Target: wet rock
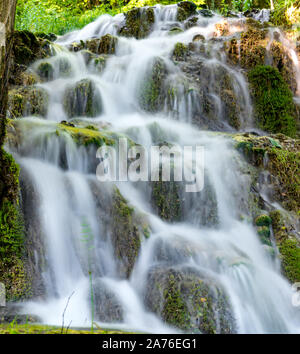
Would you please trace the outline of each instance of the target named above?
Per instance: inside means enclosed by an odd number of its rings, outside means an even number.
[[[287,83],[292,92],[295,94],[297,89],[297,83],[295,78],[296,76],[294,69],[293,62],[288,52],[284,50],[283,44],[275,40],[271,43],[270,50],[270,52],[272,56],[272,61],[273,59],[272,65],[278,69],[286,83]]]
[[[197,13],[196,11],[197,7],[195,4],[189,1],[183,1],[179,3],[178,2],[177,19],[177,20],[181,22],[185,21],[188,18],[193,15],[196,15]]]
[[[135,222],[134,209],[129,206],[126,200],[117,189],[115,189],[113,195],[111,215],[112,220],[113,220],[111,228],[111,240],[118,267],[118,271],[121,277],[129,278],[139,253],[141,243],[139,230],[137,225]]]
[[[280,73],[277,69],[270,66],[257,66],[248,73],[248,76],[253,97],[257,124],[261,129],[274,133],[282,133],[292,137],[295,136],[296,132],[295,106],[292,93],[283,79]]]
[[[97,54],[115,54],[116,46],[118,41],[117,37],[108,34],[107,34],[99,39],[93,39],[86,42],[86,48],[91,52]]]
[[[102,322],[106,322],[111,323],[119,322],[119,323],[123,321],[123,310],[120,302],[117,297],[108,287],[102,279],[96,279],[93,284],[95,315],[98,320]]]
[[[169,324],[184,330],[205,334],[222,333],[235,333],[235,326],[230,305],[227,297],[221,286],[212,280],[204,277],[194,270],[187,267],[177,268],[171,268],[157,267],[151,269],[148,275],[147,282],[147,288],[145,294],[145,302],[147,307],[154,312]]]
[[[183,61],[185,60],[187,55],[188,55],[188,47],[184,44],[179,42],[178,44],[177,42],[173,51],[172,58],[176,61]]]
[[[29,65],[35,61],[35,60],[44,58],[50,54],[49,49],[47,45],[47,41],[42,40],[37,37],[32,33],[28,31],[15,31],[13,35],[13,39],[14,43],[13,48],[13,56],[15,64]]]
[[[26,87],[22,87],[18,89],[14,89],[9,91],[8,100],[8,118],[15,118],[29,116],[37,116],[46,117],[48,109],[48,104],[49,100],[47,91],[42,88],[34,86],[30,86]]]
[[[134,8],[126,13],[125,16],[126,17],[125,24],[119,31],[119,35],[127,37],[134,37],[138,39],[145,38],[151,32],[153,24],[154,24],[155,20],[154,12],[153,8]]]
[[[296,231],[297,229],[297,222],[294,221],[290,215],[283,211],[277,210],[273,210],[270,214],[272,221],[272,225],[275,238],[277,246],[279,250],[281,257],[281,264],[282,272],[292,284],[300,281],[300,250],[299,231],[298,227],[298,236]]]
[[[183,32],[183,30],[179,27],[175,27],[173,28],[170,30],[169,30],[168,34],[171,35],[175,35]]]
[[[205,37],[203,35],[199,34],[195,35],[193,38],[193,42],[195,42],[204,41],[205,39]]]
[[[42,62],[38,65],[37,69],[37,73],[43,81],[48,81],[53,80],[54,76],[54,69],[52,65],[48,62]]]
[[[184,23],[185,29],[186,29],[193,28],[191,27],[197,26],[198,18],[199,17],[194,16],[190,18]]]
[[[75,84],[73,87],[70,87],[66,90],[63,101],[65,111],[69,118],[80,116],[95,117],[101,114],[103,109],[101,96],[99,91],[96,87],[93,81],[87,79],[83,79]]]
[[[21,307],[16,305],[12,303],[8,303],[6,307],[2,308],[0,308],[0,324],[11,324],[12,322],[16,324],[23,324],[39,322],[41,320],[36,316],[28,314],[20,314]]]
[[[163,109],[164,101],[164,84],[167,73],[166,66],[164,62],[161,58],[155,58],[152,64],[149,68],[145,78],[141,85],[139,92],[139,103],[142,109],[149,112],[157,112]]]
[[[213,14],[210,10],[206,9],[201,9],[203,10],[199,10],[199,14],[200,14],[204,17],[213,17]]]

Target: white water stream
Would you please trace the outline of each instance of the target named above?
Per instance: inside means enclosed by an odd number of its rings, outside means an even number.
[[[70,77],[62,77],[57,71],[53,80],[39,85],[49,91],[50,99],[47,120],[23,119],[32,124],[31,133],[21,142],[17,159],[21,166],[30,176],[40,199],[39,214],[44,236],[47,266],[44,270],[43,277],[46,288],[46,298],[28,303],[25,311],[39,316],[44,323],[61,325],[63,312],[69,299],[64,318],[65,326],[89,327],[91,323],[90,279],[87,273],[88,265],[87,251],[82,240],[82,220],[91,228],[93,255],[92,271],[118,299],[124,315],[122,323],[110,323],[96,319],[102,326],[130,329],[155,333],[168,333],[176,331],[146,309],[143,299],[149,270],[157,263],[157,245],[163,245],[170,250],[169,266],[179,267],[189,266],[213,279],[224,287],[232,307],[238,333],[300,333],[300,322],[291,302],[292,290],[288,282],[281,276],[277,265],[265,251],[252,225],[246,221],[241,221],[241,202],[247,198],[247,189],[251,180],[238,169],[240,159],[229,140],[219,135],[201,131],[191,124],[194,113],[202,103],[191,94],[182,94],[180,79],[184,74],[169,58],[177,41],[188,44],[196,34],[201,34],[207,39],[212,38],[216,23],[223,20],[217,15],[211,18],[199,17],[197,25],[181,33],[169,36],[167,31],[175,22],[177,7],[172,5],[167,7],[155,6],[156,21],[153,32],[145,39],[138,39],[119,37],[115,55],[110,57],[103,72],[97,73],[92,65],[87,65],[81,53],[72,53],[65,50],[58,51],[49,61],[55,68],[59,59],[64,58],[70,63],[72,70]],[[63,94],[67,86],[86,78],[93,80],[102,97],[104,112],[97,118],[80,118],[94,123],[108,122],[112,131],[126,133],[139,143],[146,147],[156,143],[150,128],[155,123],[161,131],[164,140],[184,146],[200,145],[205,147],[205,172],[216,196],[218,225],[212,226],[205,225],[205,216],[211,207],[208,199],[189,195],[190,202],[184,211],[184,221],[176,223],[165,222],[154,214],[146,187],[127,182],[118,184],[121,193],[136,209],[146,214],[151,227],[151,237],[143,240],[140,254],[130,279],[125,280],[119,277],[111,245],[108,240],[102,218],[97,212],[93,190],[96,186],[99,193],[110,190],[111,186],[98,182],[90,161],[95,158],[95,150],[79,147],[69,138],[60,136],[47,139],[47,133],[55,129],[53,122],[68,120],[63,108]],[[137,98],[140,86],[153,60],[160,57],[167,67],[169,79],[178,89],[171,107],[167,107],[159,114],[145,113],[139,106]],[[206,61],[207,68],[212,71],[215,65],[224,67],[232,79],[242,107],[240,118],[242,130],[252,129],[252,107],[247,84],[241,72],[228,66],[215,45],[215,54]],[[73,42],[108,34],[117,35],[117,27],[124,20],[123,15],[112,16],[104,15],[81,30],[73,32],[59,39],[58,44],[66,46]],[[173,250],[174,243],[181,247],[188,245],[193,252],[181,260]],[[219,94],[214,93],[215,111],[220,121],[224,123]],[[61,169],[60,156],[62,145],[66,146],[66,169]],[[229,19],[231,34],[239,30],[238,19]]]

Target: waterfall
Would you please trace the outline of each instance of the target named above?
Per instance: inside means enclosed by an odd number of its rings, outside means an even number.
[[[214,314],[215,332],[262,333],[300,333],[300,322],[291,303],[292,291],[288,281],[281,275],[277,264],[262,246],[254,228],[242,215],[246,215],[245,203],[251,177],[243,172],[241,158],[228,137],[211,131],[233,132],[254,130],[252,106],[248,85],[241,69],[229,65],[222,54],[222,38],[215,35],[216,25],[224,20],[219,16],[205,17],[200,13],[196,13],[194,25],[187,28],[176,20],[177,5],[163,6],[158,5],[154,7],[155,21],[152,32],[140,39],[118,36],[118,29],[124,25],[124,15],[103,15],[83,29],[66,34],[58,39],[53,49],[54,56],[33,63],[31,70],[39,73],[41,63],[48,63],[53,69],[52,77],[36,85],[38,89],[45,90],[49,98],[47,113],[43,119],[28,115],[18,120],[19,142],[9,146],[37,196],[39,226],[37,233],[42,241],[45,253],[41,275],[46,293],[25,303],[23,312],[37,315],[44,324],[61,325],[64,311],[64,324],[79,327],[90,327],[93,316],[99,326],[156,333],[170,333],[179,332],[174,323],[166,324],[159,316],[165,309],[158,308],[163,291],[155,288],[156,281],[170,276],[210,288],[202,299]],[[179,188],[178,195],[182,201],[180,221],[170,222],[159,216],[153,205],[151,182],[128,182],[104,183],[97,180],[95,171],[98,163],[95,146],[78,145],[63,129],[57,131],[57,123],[66,121],[68,129],[85,128],[90,125],[124,136],[147,148],[165,142],[182,146],[204,146],[205,170],[204,190],[197,193],[186,193]],[[129,277],[125,276],[114,251],[112,236],[114,217],[109,206],[113,203],[114,184],[133,209],[147,221],[149,236],[141,238],[141,248]],[[117,38],[114,55],[94,56],[84,50],[71,50],[74,42],[93,40],[108,34]],[[183,64],[177,64],[172,59],[177,42],[187,46],[192,42],[198,56],[190,58],[192,67],[201,74],[199,86],[194,85],[195,75]],[[228,120],[228,101],[224,100],[224,92],[237,98],[235,116],[232,121]],[[243,18],[228,19],[229,37],[235,34],[243,25]],[[146,96],[145,82],[159,80],[155,100]],[[298,74],[300,66],[294,49],[290,47]],[[202,316],[201,312],[193,318],[195,331]],[[171,35],[167,34],[175,27],[179,31]],[[200,36],[205,40],[193,41],[194,36]]]

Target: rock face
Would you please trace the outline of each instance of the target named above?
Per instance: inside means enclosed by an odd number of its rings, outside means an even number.
[[[37,116],[46,117],[48,109],[48,105],[49,101],[48,98],[48,94],[46,90],[42,88],[33,86],[23,87],[9,91],[8,98],[8,117],[13,118],[28,116]]]
[[[153,62],[150,66],[145,78],[144,78],[139,91],[139,102],[142,109],[149,112],[157,112],[163,109],[165,95],[165,91],[164,84],[167,72],[166,66],[164,62],[161,58],[155,58]]]
[[[178,2],[177,20],[180,21],[184,21],[189,17],[196,14],[197,13],[196,11],[197,7],[194,3],[187,1],[183,1],[179,3]]]
[[[126,18],[125,22],[125,26],[122,27],[119,32],[119,35],[127,37],[134,37],[138,39],[144,38],[150,33],[155,20],[154,12],[153,8],[134,8],[125,14]]]
[[[296,121],[296,110],[292,94],[287,85],[280,74],[278,70],[270,66],[258,66],[251,70],[248,75],[254,100],[257,125],[262,129],[272,133],[282,133],[292,137],[296,134],[297,130]]]
[[[93,82],[88,79],[84,79],[74,85],[74,86],[67,89],[64,96],[64,108],[69,118],[80,116],[95,117],[101,114],[103,109],[102,105],[102,101],[100,93]]]
[[[145,302],[148,308],[157,314],[167,323],[181,329],[205,334],[222,333],[235,333],[234,322],[231,312],[231,308],[225,293],[221,286],[195,272],[195,270],[187,268],[178,269],[174,268],[162,268],[158,267],[153,269],[149,272],[147,282],[148,286],[145,295]]]
[[[107,34],[99,39],[93,39],[86,42],[86,48],[93,53],[98,54],[115,54],[116,46],[118,41],[117,37],[110,35],[111,34]]]
[[[95,314],[96,318],[103,322],[108,322],[110,323],[119,322],[119,323],[123,321],[123,310],[121,305],[115,294],[110,291],[105,283],[101,279],[97,279],[94,282],[93,287],[95,303]]]
[[[256,172],[251,191],[252,198],[258,192],[251,207],[254,223],[261,241],[263,245],[271,246],[270,235],[271,226],[274,233],[274,239],[280,253],[282,272],[292,283],[299,281],[300,257],[299,231],[300,231],[299,219],[298,214],[300,197],[299,192],[300,178],[300,157],[299,140],[295,140],[281,134],[272,135],[269,137],[256,137],[248,134],[244,135],[235,136],[236,144],[237,149],[242,152],[248,162],[256,168]],[[279,203],[288,211],[278,210],[273,206],[275,202]],[[259,194],[261,189],[263,192],[263,197]],[[267,196],[268,202],[264,201]]]
[[[118,260],[118,271],[120,275],[127,278],[130,276],[139,252],[141,241],[138,227],[134,221],[134,209],[129,206],[124,198],[117,189],[114,192],[112,203],[111,218],[113,221],[111,227],[111,239],[115,255]]]

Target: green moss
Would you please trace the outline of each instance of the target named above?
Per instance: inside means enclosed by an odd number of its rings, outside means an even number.
[[[111,217],[113,221],[111,237],[115,255],[119,261],[118,263],[119,273],[127,278],[130,276],[139,252],[141,244],[140,235],[139,231],[134,219],[134,209],[128,205],[127,201],[121,194],[119,190],[115,187],[113,194]]]
[[[184,30],[179,27],[175,27],[171,29],[170,29],[168,33],[168,35],[176,35],[183,32],[183,31]]]
[[[155,58],[149,70],[147,75],[144,80],[144,81],[141,85],[139,92],[139,102],[142,108],[147,111],[152,112],[156,112],[162,110],[164,101],[164,83],[166,76],[166,68],[165,64],[161,58]]]
[[[299,242],[293,239],[287,239],[280,243],[279,249],[282,259],[282,264],[284,271],[285,276],[293,282],[300,282],[300,251]]]
[[[87,79],[83,79],[75,84],[74,86],[67,88],[64,96],[63,103],[64,108],[69,118],[81,116],[95,117],[102,113],[103,108],[102,103],[102,99],[99,91],[96,87],[93,81]]]
[[[253,68],[258,65],[263,65],[265,62],[266,51],[266,47],[267,43],[266,38],[267,31],[257,28],[257,23],[255,20],[255,25],[248,23],[249,26],[247,31],[241,34],[240,47],[240,63],[243,68],[249,69]]]
[[[172,181],[166,182],[160,180],[156,182],[152,182],[152,193],[151,198],[152,204],[158,215],[163,219],[169,221],[179,221],[182,216],[182,212],[180,192],[180,183]]]
[[[293,102],[293,96],[287,85],[284,81],[281,75],[277,69],[270,66],[257,66],[249,72],[248,76],[254,100],[257,124],[262,129],[272,133],[282,133],[292,137],[295,136],[297,129],[294,115],[295,113],[295,106]]]
[[[300,282],[300,242],[296,237],[293,232],[290,232],[291,226],[290,228],[289,223],[284,214],[284,213],[278,210],[275,210],[270,213],[272,220],[272,225],[276,242],[280,253],[282,270],[283,273],[291,283]]]
[[[0,206],[0,282],[5,283],[6,289],[7,299],[11,301],[17,300],[27,295],[29,287],[22,259],[22,255],[24,239],[24,228],[23,219],[18,204],[19,182],[19,168],[10,154],[1,149],[0,155],[1,159],[0,164],[1,168],[0,175],[0,200],[2,203]]]
[[[162,315],[165,321],[170,324],[183,329],[189,329],[189,318],[188,309],[179,291],[177,283],[173,274],[170,274],[168,281],[168,286],[164,293],[165,300]]]
[[[283,191],[281,191],[283,206],[290,210],[296,210],[296,211],[300,209],[300,151],[290,151],[276,148],[272,148],[268,153],[269,159],[269,168],[271,172],[277,175],[279,179],[279,183]]]
[[[186,20],[189,17],[193,15],[196,15],[196,12],[197,6],[193,3],[189,1],[183,1],[179,3],[178,2],[177,20],[181,22]]]
[[[54,75],[54,69],[52,65],[48,62],[44,62],[40,63],[37,69],[37,72],[40,77],[45,81],[48,81],[53,79]]]
[[[185,44],[178,42],[175,46],[173,52],[173,58],[177,61],[181,61],[185,60],[188,53],[188,48]]]
[[[267,227],[271,225],[272,221],[270,217],[268,215],[264,214],[263,214],[259,216],[258,216],[255,221],[256,226],[267,226]]]
[[[116,141],[116,134],[111,132],[105,131],[99,131],[94,128],[86,127],[85,128],[79,127],[73,127],[62,124],[58,124],[58,128],[57,133],[59,135],[61,131],[69,134],[74,140],[77,144],[81,145],[88,146],[92,144],[98,147],[103,146],[101,145],[106,145],[110,146],[115,145]]]
[[[26,116],[41,116],[46,117],[48,110],[48,106],[49,100],[47,92],[42,88],[34,86],[30,86],[26,87],[22,87],[18,89],[14,89],[9,91],[8,96],[8,116],[11,118],[16,118]]]
[[[134,8],[125,14],[126,18],[126,22],[124,27],[120,29],[119,34],[123,36],[130,37],[134,37],[138,39],[145,38],[151,31],[153,25],[155,21],[155,17],[153,8]]]

